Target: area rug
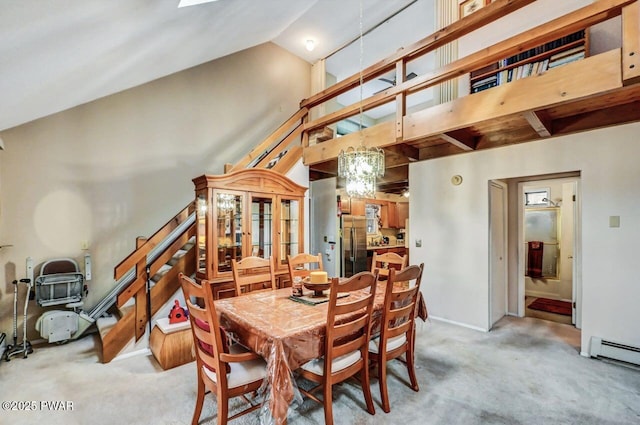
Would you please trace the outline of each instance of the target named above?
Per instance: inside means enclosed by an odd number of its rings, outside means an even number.
[[[566,301],[556,300],[545,298],[537,298],[527,307],[530,309],[548,312],[567,316],[571,316],[572,314],[571,302]]]

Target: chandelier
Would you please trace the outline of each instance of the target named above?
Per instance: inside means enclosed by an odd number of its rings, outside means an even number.
[[[385,166],[385,158],[383,150],[375,147],[371,148],[361,146],[357,148],[350,147],[345,150],[341,151],[338,157],[338,175],[346,180],[346,190],[349,197],[360,198],[372,198],[375,196],[376,182],[376,178],[384,176]]]
[[[235,195],[231,194],[221,193],[217,193],[217,206],[218,210],[223,211],[230,211],[234,209],[235,205]]]
[[[360,138],[360,146],[356,148],[350,147],[345,150],[341,150],[338,157],[338,176],[346,179],[346,192],[349,197],[358,198],[375,198],[376,178],[384,176],[385,168],[385,160],[384,151],[376,147],[368,148],[364,146],[362,133],[363,129],[362,121],[363,115],[363,108],[362,104],[363,96],[363,59],[362,0],[360,2],[360,80],[359,84],[360,92],[359,128]]]

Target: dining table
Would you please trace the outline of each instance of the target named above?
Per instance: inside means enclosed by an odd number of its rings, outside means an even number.
[[[324,352],[324,338],[326,326],[328,306],[328,295],[325,300],[313,296],[313,292],[305,290],[302,297],[292,297],[292,288],[284,288],[271,291],[250,293],[245,295],[215,300],[215,307],[221,325],[232,338],[246,347],[262,356],[267,361],[267,376],[264,389],[265,397],[260,416],[261,424],[287,424],[287,412],[294,398],[300,397],[293,372],[306,362],[322,356]],[[384,305],[385,286],[386,282],[380,280],[377,284],[372,319],[373,327],[380,328],[380,319]],[[424,309],[424,317],[426,320],[426,309],[421,294],[419,309]],[[359,292],[353,292],[348,297],[357,297]]]

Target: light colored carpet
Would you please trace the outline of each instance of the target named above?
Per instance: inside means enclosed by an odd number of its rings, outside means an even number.
[[[593,424],[604,425],[640,423],[640,370],[600,360],[581,357],[578,352],[579,332],[571,326],[530,318],[519,319],[506,317],[490,333],[484,333],[436,321],[418,324],[417,360],[420,391],[415,393],[406,384],[408,380],[404,366],[397,361],[390,363],[391,375],[389,379],[392,412],[386,415],[380,407],[377,378],[371,384],[377,413],[373,417],[365,411],[361,390],[354,382],[337,386],[334,393],[334,418],[336,424],[510,424]],[[24,424],[190,424],[195,394],[195,367],[194,362],[163,372],[153,357],[135,357],[106,364],[99,363],[97,335],[89,335],[80,340],[63,345],[37,346],[28,359],[16,358],[0,365],[0,401],[30,402],[35,411],[8,411],[3,403],[0,424]],[[289,411],[289,425],[324,424],[322,406],[307,400]],[[216,424],[216,403],[211,395],[206,398],[200,424]],[[72,402],[73,411],[48,410],[42,401]],[[260,423],[258,413],[254,412],[230,423],[240,425]]]

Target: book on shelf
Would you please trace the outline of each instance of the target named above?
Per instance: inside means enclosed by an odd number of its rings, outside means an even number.
[[[472,88],[475,87],[481,86],[487,84],[491,82],[496,82],[497,80],[497,74],[495,74],[490,76],[489,76],[472,84]]]
[[[549,58],[552,61],[562,58],[566,56],[572,55],[576,53],[584,52],[585,50],[585,45],[581,45],[576,47],[556,53]]]
[[[583,51],[581,52],[575,53],[571,55],[562,57],[556,60],[550,60],[548,66],[549,70],[550,69],[581,59],[585,58],[585,52]]]
[[[548,69],[549,59],[549,57],[541,62],[539,67],[538,68],[538,75],[543,73]]]

